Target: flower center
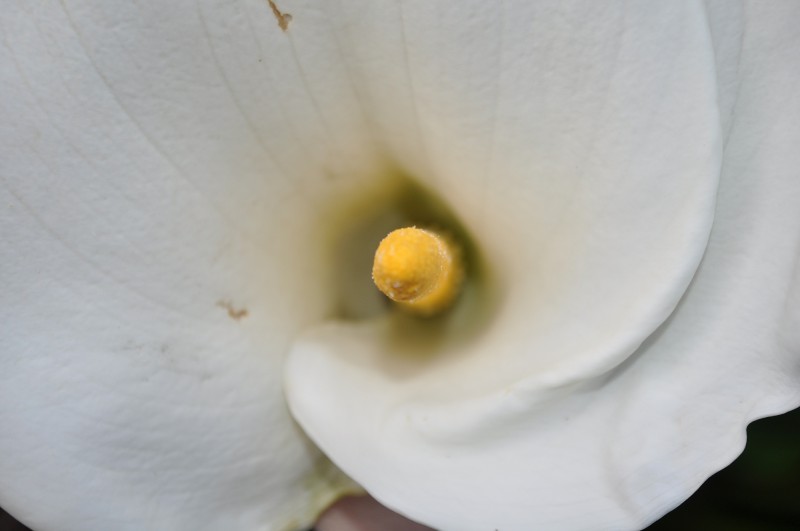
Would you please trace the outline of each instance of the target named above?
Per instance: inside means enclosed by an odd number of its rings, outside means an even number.
[[[450,306],[458,294],[463,276],[463,267],[458,246],[453,243],[451,239],[435,232],[414,227],[394,230],[381,241],[375,254],[372,272],[372,278],[378,288],[388,297],[410,312],[420,315],[429,316],[439,313]]]
[[[447,345],[467,343],[482,332],[492,319],[505,291],[494,275],[474,239],[445,201],[410,177],[400,172],[388,172],[374,177],[370,188],[362,187],[345,201],[330,204],[329,210],[320,210],[319,234],[309,236],[318,239],[315,248],[321,250],[314,262],[328,264],[321,277],[330,298],[330,318],[345,322],[368,322],[379,318],[388,323],[385,330],[386,352],[414,351],[410,357],[419,358],[445,351]],[[375,252],[382,246],[385,252]]]

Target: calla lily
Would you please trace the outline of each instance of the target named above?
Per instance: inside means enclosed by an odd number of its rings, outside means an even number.
[[[336,497],[361,486],[386,505],[428,525],[449,529],[636,529],[676,506],[742,450],[747,422],[800,405],[800,272],[800,191],[799,6],[795,3],[590,3],[203,1],[150,5],[127,2],[11,3],[0,15],[0,108],[2,333],[0,347],[0,505],[34,529],[296,529],[308,524]],[[392,223],[399,174],[408,175],[449,207],[486,264],[486,273],[441,320],[420,324],[377,305],[336,253],[361,255],[375,228]]]

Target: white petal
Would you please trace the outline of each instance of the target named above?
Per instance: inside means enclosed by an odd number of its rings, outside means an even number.
[[[405,54],[432,186],[452,203],[488,254],[509,293],[498,305],[498,316],[465,345],[444,342],[434,362],[400,360],[392,350],[414,350],[391,335],[394,323],[330,324],[308,333],[293,349],[286,376],[291,410],[311,436],[332,459],[384,503],[419,521],[443,529],[630,529],[643,527],[684,499],[742,449],[745,423],[759,416],[786,410],[800,401],[797,358],[799,195],[800,102],[797,97],[799,42],[793,29],[799,15],[796,5],[757,4],[748,8],[740,63],[735,61],[742,20],[720,20],[709,26],[704,10],[692,3],[634,4],[628,12],[608,3],[571,6],[521,3],[487,10],[485,4],[447,8],[403,3]],[[704,249],[719,167],[716,155],[720,131],[727,137],[716,218],[704,259],[687,289]],[[393,35],[376,7],[350,29]],[[585,384],[561,395],[541,391],[583,379]],[[362,53],[388,58],[388,37]],[[735,96],[730,93],[731,64],[738,64]],[[370,100],[379,110],[384,93],[373,87]]]
[[[359,183],[375,162],[367,128],[336,50],[318,45],[312,53],[295,50],[293,40],[318,38],[298,23],[293,34],[281,31],[267,2],[176,2],[138,5],[130,2],[18,2],[5,4],[0,15],[0,200],[1,282],[0,307],[0,505],[34,529],[274,529],[304,525],[347,484],[290,420],[281,389],[282,361],[293,333],[329,310],[330,298],[312,232],[318,203]]]

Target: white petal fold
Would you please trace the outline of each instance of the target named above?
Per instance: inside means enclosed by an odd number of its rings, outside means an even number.
[[[349,14],[351,35],[386,35],[353,53],[364,68],[362,90],[374,116],[391,116],[393,102],[413,101],[420,148],[396,144],[394,152],[415,151],[420,177],[455,209],[484,253],[500,296],[481,328],[465,331],[457,311],[427,357],[412,356],[420,344],[396,333],[410,328],[391,317],[363,323],[331,322],[309,331],[294,345],[287,368],[287,390],[292,411],[311,437],[342,468],[382,502],[416,520],[441,529],[637,529],[645,526],[689,496],[708,476],[731,461],[743,446],[745,424],[760,416],[782,412],[800,403],[798,348],[798,243],[800,239],[799,119],[800,41],[792,28],[800,13],[793,3],[706,6],[692,2],[617,4],[509,3],[496,6],[402,2],[398,7],[396,31],[381,6]],[[406,66],[409,82],[401,88],[387,88],[380,83],[399,60]]]

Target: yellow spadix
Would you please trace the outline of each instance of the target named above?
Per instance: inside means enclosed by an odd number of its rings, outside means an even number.
[[[372,273],[373,282],[384,294],[410,312],[426,316],[436,314],[449,307],[458,294],[463,277],[463,267],[459,248],[448,238],[430,230],[409,227],[394,230],[381,241],[375,254]]]

